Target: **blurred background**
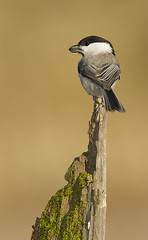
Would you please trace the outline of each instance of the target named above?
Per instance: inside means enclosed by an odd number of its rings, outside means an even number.
[[[148,98],[148,82],[146,73],[148,61],[148,12],[147,14],[148,4],[146,0],[136,1],[127,0],[121,1],[114,0],[102,1],[95,0],[91,1],[70,1],[8,0],[0,0],[0,166],[0,189],[1,193],[0,200],[0,238],[4,240],[23,240],[30,239],[32,231],[31,227],[35,222],[36,217],[40,216],[50,198],[57,190],[65,185],[64,175],[74,158],[87,150],[88,138],[88,124],[93,108],[92,98],[86,94],[81,85],[77,73],[77,64],[81,56],[69,53],[68,49],[72,44],[76,44],[81,38],[90,35],[96,35],[101,36],[111,41],[115,49],[122,71],[121,80],[114,90],[126,109],[126,114],[114,113],[108,113],[107,148],[107,206],[107,221],[106,240],[140,240],[146,240],[148,235],[148,145],[147,140],[148,130],[147,126],[148,120],[147,102]]]

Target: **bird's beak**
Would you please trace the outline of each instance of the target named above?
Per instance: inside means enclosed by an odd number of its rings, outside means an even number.
[[[82,51],[80,47],[81,46],[75,45],[74,45],[70,47],[69,50],[70,52],[75,53],[81,53]]]

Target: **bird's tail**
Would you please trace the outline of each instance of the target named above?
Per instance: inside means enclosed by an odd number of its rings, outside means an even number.
[[[120,112],[125,112],[125,110],[123,106],[118,99],[113,91],[114,90],[105,90],[104,98],[105,102],[106,111],[108,111],[112,112],[116,110]]]

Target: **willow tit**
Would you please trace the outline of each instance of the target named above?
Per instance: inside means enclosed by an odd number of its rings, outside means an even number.
[[[78,45],[74,45],[69,48],[69,51],[73,53],[78,53],[82,54],[82,57],[78,64],[78,71],[81,82],[83,87],[89,95],[92,95],[94,100],[99,97],[103,97],[105,102],[105,106],[106,110],[112,112],[116,110],[120,112],[126,112],[123,106],[118,99],[113,91],[113,88],[117,82],[120,78],[120,66],[116,57],[114,49],[111,43],[103,38],[95,36],[89,36],[79,41]]]

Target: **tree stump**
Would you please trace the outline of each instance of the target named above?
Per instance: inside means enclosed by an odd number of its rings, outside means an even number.
[[[36,219],[36,221],[31,238],[31,240],[80,240],[84,239],[89,240],[105,240],[106,211],[106,132],[107,118],[105,108],[101,107],[97,112],[98,104],[103,100],[99,99],[94,106],[94,111],[90,120],[88,134],[89,132],[89,138],[88,151],[84,153],[79,157],[75,158],[65,175],[65,179],[69,182],[66,186],[58,191],[49,201],[45,209],[42,213],[41,217]]]

